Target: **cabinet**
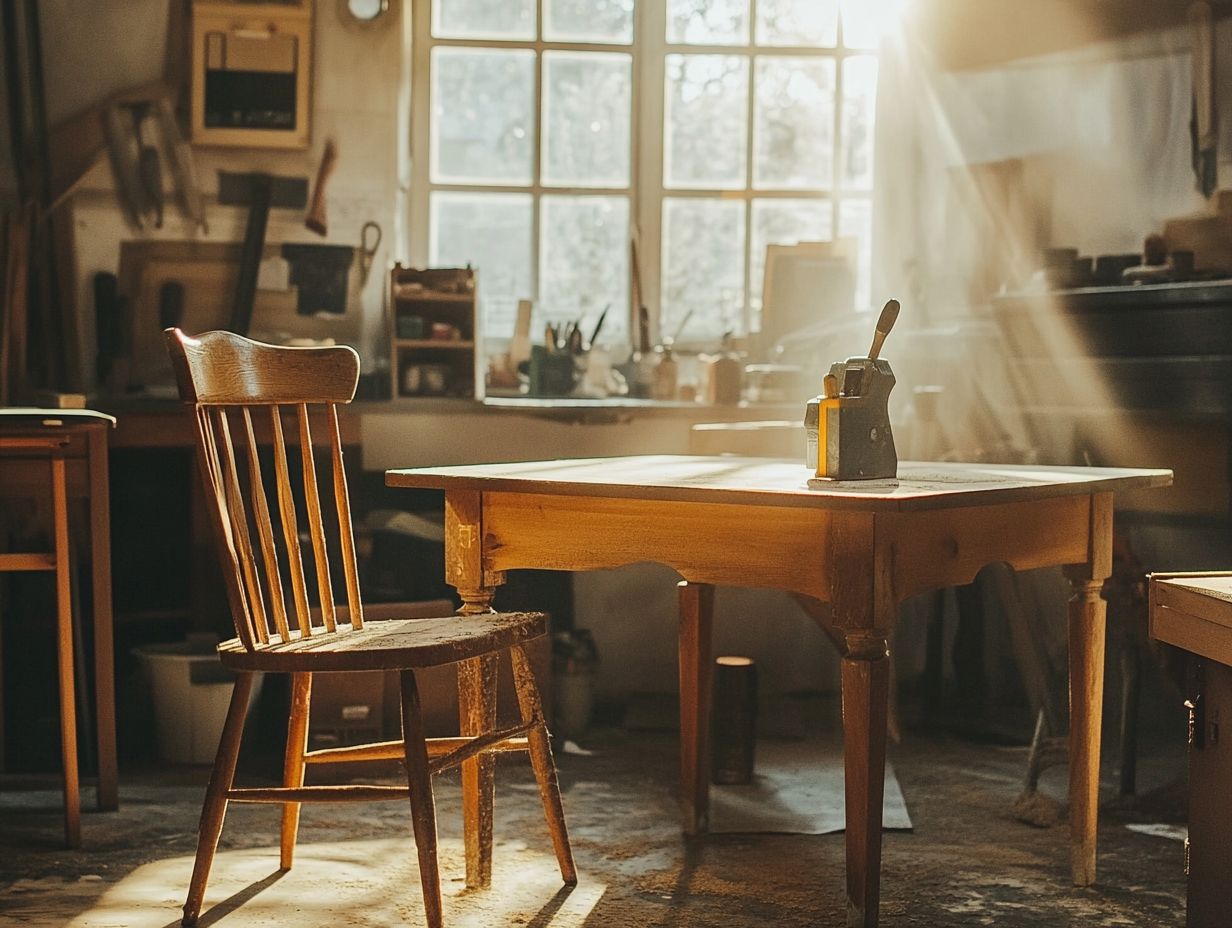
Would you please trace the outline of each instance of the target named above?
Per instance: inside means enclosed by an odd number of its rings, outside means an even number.
[[[390,295],[392,309],[390,314],[391,380],[393,397],[428,396],[477,397],[482,394],[482,384],[476,375],[476,358],[480,351],[476,313],[476,283],[472,268],[447,268],[415,269],[398,264],[391,270]]]

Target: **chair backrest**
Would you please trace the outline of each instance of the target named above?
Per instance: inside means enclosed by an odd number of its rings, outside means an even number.
[[[336,553],[345,580],[350,626],[362,628],[363,620],[337,406],[352,400],[359,378],[359,355],[349,346],[309,348],[271,346],[220,330],[193,338],[172,327],[164,331],[183,402],[194,406],[198,459],[237,635],[249,651],[296,637],[335,633],[341,625],[334,602],[330,570],[330,548]],[[324,426],[332,469],[332,492],[324,500],[318,486],[311,419]],[[294,419],[293,444],[297,443],[303,482],[302,498],[293,485],[283,417]],[[267,429],[272,449],[273,477],[263,472],[257,434]],[[306,574],[315,573],[319,610],[311,609]],[[301,513],[310,542],[310,565],[300,543]],[[274,512],[281,530],[274,530]]]

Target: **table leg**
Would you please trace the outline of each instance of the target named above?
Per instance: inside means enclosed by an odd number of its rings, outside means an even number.
[[[709,827],[709,736],[712,678],[713,585],[684,582],[678,583],[679,599],[679,675],[680,699],[681,801],[682,822],[685,835],[705,834]]]
[[[471,615],[489,612],[496,585],[504,581],[502,576],[484,570],[483,560],[482,495],[474,492],[449,492],[445,501],[446,559],[446,581],[455,587],[462,601],[459,615]],[[466,881],[467,888],[485,887],[491,883],[495,757],[493,753],[484,753],[461,763]],[[497,655],[486,655],[458,663],[458,694],[460,735],[475,736],[495,729],[496,709]]]
[[[881,849],[889,676],[888,639],[867,633],[848,635],[847,652],[842,661],[842,686],[846,811],[847,925],[851,928],[873,928],[878,922]]]
[[[1075,885],[1088,886],[1095,882],[1100,752],[1106,621],[1106,604],[1101,595],[1104,582],[1112,573],[1113,498],[1111,493],[1100,493],[1090,497],[1089,536],[1087,562],[1066,566],[1064,572],[1073,587],[1068,608],[1069,648],[1070,730],[1069,755],[1069,807],[1072,879]]]
[[[1104,580],[1078,576],[1066,569],[1073,589],[1068,608],[1069,634],[1070,724],[1069,763],[1069,814],[1071,834],[1071,866],[1074,885],[1087,886],[1095,882],[1100,752],[1106,619],[1106,604],[1100,596]]]
[[[495,772],[495,753],[487,752],[462,763],[463,813],[466,872],[466,887],[471,888],[487,887],[491,882]],[[460,733],[465,736],[477,736],[495,729],[496,709],[497,655],[491,654],[458,663],[458,688]]]
[[[116,735],[110,542],[110,514],[107,433],[109,426],[91,429],[89,435],[88,464],[90,491],[90,553],[92,570],[96,727],[98,775],[97,799],[99,810],[110,811],[118,808],[118,775]]]
[[[71,588],[71,562],[67,507],[66,466],[63,457],[57,456],[51,460],[57,616],[57,640],[59,696],[63,769],[66,842],[69,848],[79,848],[81,843],[80,794],[77,748],[76,704],[74,686],[74,660]]]

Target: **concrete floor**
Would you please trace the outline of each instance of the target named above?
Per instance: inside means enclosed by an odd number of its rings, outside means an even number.
[[[446,920],[450,926],[681,926],[797,926],[844,924],[842,835],[722,835],[688,842],[678,831],[675,800],[676,738],[672,732],[596,728],[583,743],[595,754],[558,756],[580,882],[572,891],[561,888],[528,766],[518,758],[502,758],[498,783],[494,886],[485,892],[464,890],[457,775],[436,779]],[[881,924],[888,926],[1178,926],[1184,923],[1183,853],[1180,841],[1132,831],[1126,825],[1176,816],[1106,808],[1101,817],[1099,883],[1091,889],[1070,886],[1066,825],[1037,829],[1013,821],[1009,809],[1020,788],[1027,750],[916,734],[890,751],[915,829],[885,835]],[[62,850],[57,795],[49,791],[0,793],[0,926],[69,925],[78,928],[168,928],[176,924],[189,874],[206,769],[150,767],[124,770],[120,812],[85,815],[83,849]],[[306,808],[297,865],[287,874],[277,873],[277,810],[232,805],[200,924],[244,927],[424,924],[408,812],[401,802]],[[1184,774],[1183,748],[1173,743],[1142,761],[1144,786]],[[1045,775],[1048,789],[1063,791],[1063,769]]]

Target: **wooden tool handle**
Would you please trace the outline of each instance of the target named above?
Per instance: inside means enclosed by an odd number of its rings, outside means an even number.
[[[333,139],[328,139],[325,145],[317,175],[315,187],[305,220],[306,227],[322,236],[327,234],[326,188],[337,162],[337,151]]]
[[[868,356],[869,360],[876,360],[886,337],[892,328],[899,314],[900,305],[897,300],[891,299],[884,306],[876,325],[873,341]]]

